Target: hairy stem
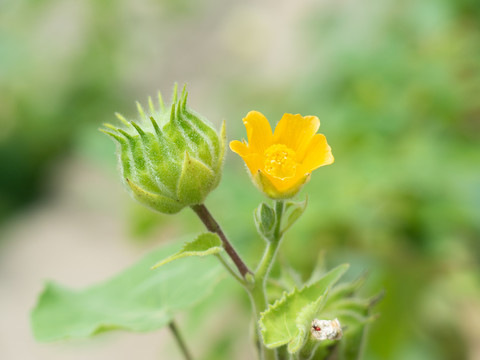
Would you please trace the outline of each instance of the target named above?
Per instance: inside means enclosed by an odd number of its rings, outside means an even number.
[[[268,279],[271,268],[275,260],[281,240],[283,236],[281,229],[282,218],[284,211],[284,202],[280,200],[275,202],[275,208],[276,220],[273,239],[268,242],[261,260],[256,270],[254,277],[255,281],[249,292],[255,311],[258,332],[258,321],[260,320],[261,314],[268,306],[268,302],[266,288],[266,283]],[[273,349],[268,349],[262,346],[260,349],[260,358],[263,360],[274,360],[278,359],[277,351]],[[259,332],[258,336],[260,340],[262,335]]]
[[[212,216],[204,204],[199,204],[197,205],[192,205],[191,207],[204,224],[207,229],[211,232],[218,234],[223,244],[224,249],[235,265],[244,279],[248,273],[252,273],[247,266],[240,257],[226,237],[221,228],[214,218]]]
[[[193,360],[193,358],[187,347],[185,342],[179,332],[178,328],[173,320],[169,323],[169,327],[183,355],[185,360]]]
[[[281,230],[281,226],[283,214],[285,209],[285,204],[283,200],[278,200],[276,201],[275,202],[275,209],[276,221],[274,235],[274,241],[279,242],[283,236],[283,234]]]
[[[275,259],[283,234],[281,232],[281,226],[282,218],[284,210],[284,202],[280,200],[281,201],[276,201],[275,205],[276,223],[275,222],[274,236],[272,241],[268,242],[264,253],[262,258],[256,271],[255,276],[256,281],[261,281],[264,288],[267,280],[268,280],[268,276]]]
[[[255,273],[255,278],[256,282],[261,282],[263,287],[266,284],[268,275],[273,264],[274,259],[278,250],[279,242],[269,242],[266,247],[264,253]]]
[[[274,262],[283,234],[281,230],[282,217],[284,212],[285,206],[284,202],[280,200],[275,202],[275,206],[276,222],[272,241],[268,242],[267,246],[254,275],[240,257],[226,237],[221,228],[205,206],[204,204],[190,206],[201,220],[209,231],[218,234],[223,244],[224,249],[237,268],[243,279],[238,277],[224,260],[220,256],[219,258],[222,263],[227,269],[246,289],[250,297],[254,311],[255,317],[255,326],[257,333],[257,341],[261,341],[261,335],[258,323],[262,312],[267,308],[268,304],[266,289],[266,283],[268,279],[269,273]],[[267,348],[260,343],[259,346],[259,352],[260,360],[274,360],[278,359],[276,350]],[[246,281],[247,274],[252,274],[254,281]]]
[[[249,291],[249,295],[251,300],[254,311],[255,317],[255,322],[256,340],[258,342],[259,360],[277,360],[276,350],[266,348],[262,343],[262,339],[258,322],[260,318],[261,314],[266,308],[268,304],[264,287],[261,283],[257,283],[251,287]]]

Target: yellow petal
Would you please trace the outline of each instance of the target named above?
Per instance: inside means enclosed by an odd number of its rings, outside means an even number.
[[[323,134],[316,134],[311,140],[308,145],[305,152],[305,157],[302,162],[300,171],[307,173],[309,173],[317,168],[321,166],[328,165],[334,162],[334,158],[331,151],[331,147],[329,146],[325,137]]]
[[[231,141],[229,145],[231,150],[236,153],[242,157],[248,155],[250,152],[248,147],[246,143],[245,142],[241,142],[237,140],[233,140],[235,141]]]
[[[273,138],[271,127],[268,121],[264,115],[257,111],[250,111],[247,115],[243,120],[245,126],[247,131],[248,143],[248,147],[252,153],[257,153],[262,154],[271,143]]]
[[[242,158],[246,164],[250,171],[252,175],[257,173],[263,166],[263,159],[261,155],[257,154],[248,154],[250,155],[242,156]]]
[[[306,147],[311,139],[317,131],[320,125],[319,119],[315,116],[307,116],[303,117],[297,113],[296,115],[290,114],[284,114],[282,118],[276,126],[274,134],[274,143],[284,144],[296,152],[298,159],[303,159]]]

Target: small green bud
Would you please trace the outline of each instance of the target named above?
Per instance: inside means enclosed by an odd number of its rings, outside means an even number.
[[[193,112],[186,105],[188,94],[185,87],[177,100],[177,85],[175,84],[171,106],[166,108],[159,92],[158,97],[159,107],[157,111],[149,97],[149,111],[145,112],[138,102],[137,106],[140,117],[138,121],[127,121],[123,116],[116,114],[119,120],[123,123],[123,127],[118,127],[108,124],[101,131],[113,138],[118,145],[117,150],[121,174],[127,187],[139,202],[159,212],[171,214],[176,213],[186,206],[203,203],[206,197],[220,182],[226,144],[225,123],[223,123],[219,134],[209,122]]]
[[[254,218],[257,229],[260,234],[266,239],[270,241],[273,240],[273,236],[276,219],[275,213],[274,209],[265,203],[261,203],[254,211]]]

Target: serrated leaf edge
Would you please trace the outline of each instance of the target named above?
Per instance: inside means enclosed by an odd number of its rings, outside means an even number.
[[[149,269],[153,270],[166,264],[172,261],[186,257],[196,256],[200,257],[217,254],[224,250],[220,239],[217,234],[209,233],[204,233],[197,236],[194,240],[185,243],[179,251],[160,261],[154,265]],[[203,235],[210,235],[214,236],[214,238],[218,240],[218,245],[211,247],[206,250],[202,251],[183,251],[187,246],[192,244],[199,240]]]
[[[333,285],[335,285],[348,269],[350,264],[341,264],[334,268],[328,272],[314,283],[305,285],[299,289],[296,286],[289,292],[284,291],[281,298],[276,300],[273,304],[268,306],[266,310],[260,313],[260,319],[258,320],[258,324],[260,331],[262,335],[267,330],[263,323],[264,316],[269,312],[274,310],[280,306],[280,304],[284,302],[297,291],[300,293],[313,286],[320,281],[330,273],[340,268],[344,268],[335,279],[332,280],[329,286],[325,291],[319,298],[323,298],[324,294],[328,292]],[[292,338],[288,341],[280,341],[268,344],[264,343],[267,348],[275,348],[289,343],[296,336],[292,336]],[[305,308],[304,306],[300,312]]]

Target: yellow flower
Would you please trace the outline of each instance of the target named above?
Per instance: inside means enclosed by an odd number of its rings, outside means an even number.
[[[237,141],[230,142],[230,149],[242,157],[251,173],[254,182],[268,197],[275,199],[283,199],[293,197],[310,178],[311,172],[319,167],[333,163],[334,158],[324,135],[316,133],[320,125],[319,119],[315,116],[305,116],[289,114],[285,114],[277,125],[273,134],[269,123],[264,115],[256,111],[250,111],[243,120],[247,131],[248,143]]]

